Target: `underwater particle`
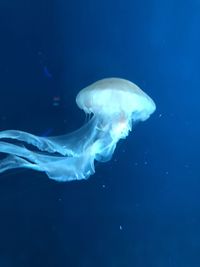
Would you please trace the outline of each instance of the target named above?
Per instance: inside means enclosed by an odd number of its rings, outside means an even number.
[[[48,69],[46,65],[45,67],[44,65],[43,70],[45,77],[47,77],[49,79],[53,78],[52,77],[52,75]]]
[[[53,99],[53,106],[57,106],[56,107],[60,105],[60,100],[61,100],[59,96],[54,96]]]

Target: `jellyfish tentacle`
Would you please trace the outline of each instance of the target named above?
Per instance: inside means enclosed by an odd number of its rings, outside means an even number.
[[[7,130],[0,132],[0,139],[12,139],[24,142],[28,144],[32,145],[36,147],[42,151],[46,151],[52,153],[56,152],[55,151],[55,147],[51,142],[51,141],[46,138],[37,136],[26,132],[15,130]]]
[[[32,169],[38,171],[42,171],[42,170],[39,166],[28,161],[15,155],[9,155],[4,159],[0,161],[0,173],[4,172],[8,170],[19,168],[27,168]]]
[[[0,152],[9,154],[9,156],[4,159],[0,161],[0,173],[10,169],[21,168],[30,168],[35,170],[40,171],[46,172],[49,178],[59,181],[67,181],[85,179],[89,177],[90,175],[94,173],[94,163],[95,155],[91,156],[89,149],[88,152],[80,155],[77,157],[68,157],[49,155],[45,155],[41,153],[28,150],[26,147],[16,145],[4,142],[0,142]]]
[[[61,150],[61,146],[56,142],[56,139],[55,137],[53,142],[49,139],[51,138],[41,137],[25,132],[16,130],[7,130],[5,131],[0,132],[0,139],[10,139],[24,142],[30,145],[32,145],[38,148],[39,150],[44,151],[51,153],[59,153],[63,155],[66,155],[71,153],[71,151],[67,149],[63,146]],[[58,137],[57,137],[58,140],[60,138]]]

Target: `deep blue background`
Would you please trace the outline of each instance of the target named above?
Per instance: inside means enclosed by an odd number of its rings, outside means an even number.
[[[47,0],[1,0],[0,5],[0,129],[17,129],[39,134],[51,134],[56,135],[71,131],[83,124],[85,118],[83,112],[79,111],[75,103],[76,94],[82,88],[100,78],[117,76],[129,79],[136,83],[154,99],[157,105],[157,112],[146,122],[138,125],[127,139],[119,143],[112,161],[104,164],[97,164],[97,173],[87,181],[71,183],[57,183],[48,179],[45,174],[29,171],[17,171],[1,175],[0,182],[0,267],[54,266],[67,267],[200,267],[200,174],[199,157],[200,115],[199,108],[200,86],[200,2],[196,0],[173,1],[145,0],[138,1],[124,0],[81,1]]]

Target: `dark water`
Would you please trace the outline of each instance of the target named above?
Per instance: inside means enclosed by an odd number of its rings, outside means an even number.
[[[157,0],[127,1],[111,0],[94,1],[17,0],[1,0],[0,7],[0,129],[18,129],[41,135],[57,135],[74,130],[82,124],[85,118],[83,112],[79,111],[75,103],[75,96],[80,89],[100,78],[114,76],[130,79],[151,95],[157,105],[157,111],[147,122],[138,124],[130,136],[119,144],[112,161],[104,164],[97,164],[97,173],[87,181],[71,183],[57,183],[48,179],[44,174],[31,171],[14,171],[0,176],[0,267],[64,266],[75,267],[200,267],[200,174],[199,157],[200,115],[199,108],[200,86],[200,2],[196,0],[192,1],[161,1]]]

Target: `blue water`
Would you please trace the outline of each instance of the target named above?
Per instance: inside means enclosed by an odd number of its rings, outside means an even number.
[[[78,128],[86,120],[83,112],[78,109],[75,103],[75,97],[80,89],[101,78],[114,76],[128,79],[136,83],[156,101],[157,111],[148,121],[138,124],[130,136],[119,144],[112,160],[104,164],[97,164],[97,173],[86,181],[67,183],[57,183],[48,179],[44,174],[31,171],[16,170],[0,176],[0,267],[54,267],[200,267],[200,172],[199,159],[200,113],[199,109],[200,85],[199,73],[200,63],[200,2],[196,0],[192,1],[158,1],[104,0],[100,1],[88,0],[83,1],[27,0],[2,0],[0,6],[0,130],[11,129],[23,130],[44,136],[62,134]]]

